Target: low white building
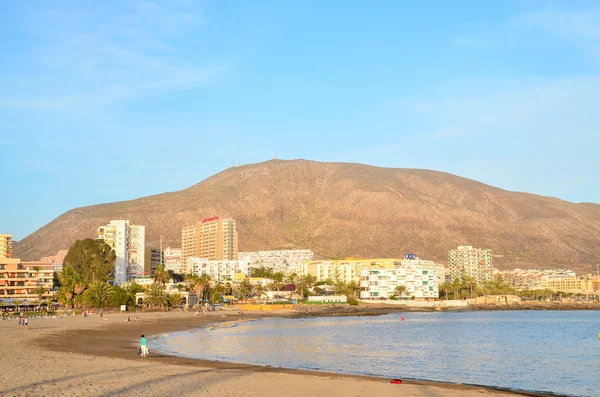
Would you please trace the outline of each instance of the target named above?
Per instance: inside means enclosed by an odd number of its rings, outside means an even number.
[[[361,299],[387,299],[395,295],[395,290],[397,286],[405,286],[405,291],[401,297],[408,298],[415,297],[415,299],[431,299],[439,297],[438,280],[438,276],[435,271],[421,268],[413,265],[406,265],[399,268],[391,269],[362,269],[360,283],[361,290],[360,295]]]
[[[249,276],[250,267],[246,261],[238,260],[217,260],[213,261],[203,258],[188,257],[187,262],[187,268],[186,273],[190,273],[193,275],[201,275],[206,274],[210,276],[213,280],[222,282],[233,281],[236,273],[240,273]]]
[[[401,262],[401,266],[394,266],[397,268],[402,267],[406,267],[415,266],[426,270],[430,270],[435,271],[438,277],[438,285],[443,283],[446,281],[446,277],[447,269],[441,264],[435,263],[434,261],[422,259],[412,254],[406,254],[404,259]]]
[[[251,268],[258,268],[263,267],[271,269],[275,272],[281,272],[285,274],[290,274],[292,273],[301,274],[303,269],[303,261],[311,261],[315,253],[308,249],[295,249],[293,250],[273,250],[269,251],[239,252],[238,255],[238,259],[248,262]]]
[[[323,295],[319,296],[309,296],[308,299],[309,302],[336,303],[347,303],[347,297],[344,295]]]

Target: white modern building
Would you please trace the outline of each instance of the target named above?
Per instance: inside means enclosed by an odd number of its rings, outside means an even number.
[[[168,247],[163,253],[165,268],[168,272],[170,270],[178,274],[185,274],[186,270],[186,265],[182,261],[182,248],[174,248]]]
[[[97,238],[105,241],[116,252],[116,258],[114,272],[114,281],[115,285],[120,285],[130,280],[143,276],[145,264],[145,226],[133,225],[129,225],[129,220],[111,220],[108,225],[98,227],[97,232]]]
[[[439,297],[438,280],[438,276],[435,271],[420,268],[414,265],[407,265],[402,267],[393,269],[371,269],[365,268],[361,271],[360,284],[361,291],[360,294],[361,299],[387,299],[395,295],[396,286],[404,286],[405,290],[401,297],[406,298],[414,298],[419,300],[428,299],[435,299]]]
[[[435,271],[438,277],[438,285],[444,283],[445,281],[447,269],[441,264],[436,263],[430,260],[425,260],[411,254],[407,254],[401,262],[401,266],[395,266],[395,268],[402,267],[407,267],[414,266],[418,267],[422,269]]]
[[[239,252],[238,257],[241,260],[248,262],[251,268],[258,268],[263,267],[272,269],[275,272],[281,272],[285,274],[290,274],[292,273],[301,274],[303,270],[303,261],[311,261],[314,255],[312,251],[308,249],[296,249],[292,250],[275,250],[267,251],[245,252]]]
[[[187,268],[186,273],[190,273],[193,275],[201,275],[206,274],[210,276],[213,280],[222,282],[233,281],[237,273],[244,274],[247,278],[249,275],[250,268],[247,262],[240,260],[217,260],[213,261],[203,258],[199,258],[189,257],[187,260]]]

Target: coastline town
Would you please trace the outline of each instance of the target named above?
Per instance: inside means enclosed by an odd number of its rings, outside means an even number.
[[[78,285],[67,280],[65,268],[69,250],[60,250],[56,255],[41,258],[37,261],[22,261],[12,256],[12,235],[0,233],[0,304],[4,312],[20,310],[24,307],[105,307],[109,306],[189,308],[208,305],[241,304],[275,304],[304,302],[311,304],[354,304],[372,302],[414,306],[465,305],[469,303],[517,303],[522,301],[597,302],[600,298],[600,278],[598,274],[578,275],[570,269],[523,269],[499,270],[493,267],[492,249],[463,246],[448,250],[448,265],[424,259],[412,253],[405,254],[403,258],[350,258],[318,261],[310,249],[287,249],[250,252],[238,252],[238,235],[235,219],[214,216],[182,228],[181,247],[161,247],[146,244],[145,226],[130,224],[128,220],[112,220],[109,224],[97,226],[95,242],[104,242],[114,253],[114,269],[110,269],[111,277],[100,285]],[[94,297],[86,300],[83,293],[87,288]]]

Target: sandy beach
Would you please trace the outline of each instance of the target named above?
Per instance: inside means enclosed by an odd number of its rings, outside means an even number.
[[[196,360],[167,356],[152,351],[152,335],[163,335],[170,332],[205,326],[210,323],[268,316],[285,316],[293,313],[239,315],[228,312],[224,318],[221,311],[203,316],[180,312],[176,313],[138,313],[139,321],[127,322],[125,314],[109,314],[102,318],[96,315],[85,318],[81,316],[57,319],[31,319],[28,330],[17,329],[16,320],[0,322],[2,360],[0,366],[0,396],[112,396],[116,395],[181,396],[259,396],[263,397],[316,396],[415,396],[436,397],[515,396],[513,393],[479,387],[407,381],[400,385],[389,384],[390,379],[349,376]],[[150,356],[144,359],[138,356],[136,344],[141,333],[149,337]]]

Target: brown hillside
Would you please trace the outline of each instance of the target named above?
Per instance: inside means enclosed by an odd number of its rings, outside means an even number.
[[[252,250],[282,248],[312,248],[318,256],[327,258],[355,256],[366,257],[397,257],[409,252],[446,263],[448,250],[461,244],[492,248],[497,267],[535,266],[542,267],[569,266],[577,270],[591,271],[600,260],[600,205],[587,203],[577,204],[553,198],[507,191],[446,173],[425,170],[382,168],[352,163],[324,163],[301,160],[287,161],[275,160],[262,163],[230,168],[187,189],[133,200],[73,209],[22,240],[15,247],[15,256],[30,260],[67,248],[75,239],[93,236],[97,226],[108,223],[110,219],[128,219],[134,224],[145,225],[149,242],[157,243],[159,234],[165,235],[164,245],[179,246],[181,228],[205,217],[216,215],[234,217],[238,222],[241,250]]]

